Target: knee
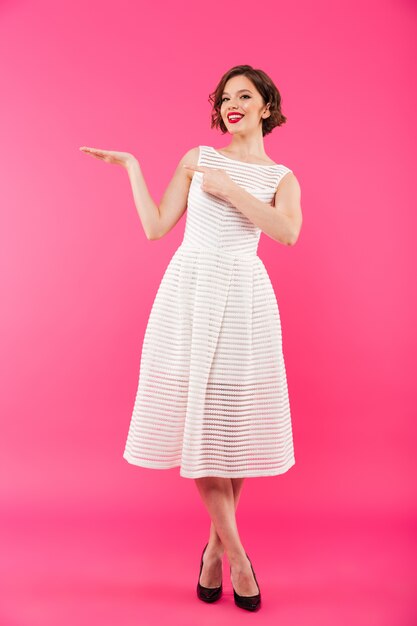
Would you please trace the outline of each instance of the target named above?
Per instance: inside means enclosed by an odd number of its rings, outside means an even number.
[[[214,476],[207,476],[205,477],[201,477],[194,479],[197,485],[202,488],[206,490],[229,490],[232,485],[232,478],[226,478]]]

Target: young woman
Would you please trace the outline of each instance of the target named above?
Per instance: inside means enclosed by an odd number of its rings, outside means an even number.
[[[180,468],[180,475],[194,480],[211,519],[210,536],[201,556],[197,595],[202,601],[213,602],[222,595],[222,556],[227,553],[236,606],[252,611],[260,608],[261,595],[251,563],[239,536],[235,514],[245,477],[281,475],[295,464],[291,420],[278,305],[269,276],[256,250],[262,232],[281,244],[294,245],[298,238],[302,223],[299,182],[291,169],[272,160],[265,153],[263,137],[287,121],[281,110],[281,96],[273,82],[262,70],[243,65],[233,68],[224,75],[209,99],[212,104],[211,125],[232,136],[229,145],[221,150],[203,145],[191,149],[183,155],[158,207],[149,193],[138,160],[132,154],[84,147],[80,149],[99,159],[125,167],[130,178],[134,199],[146,236],[150,239],[159,239],[171,230],[187,209],[184,239],[169,262],[153,303],[143,342],[138,388],[123,458],[134,465],[157,469]]]

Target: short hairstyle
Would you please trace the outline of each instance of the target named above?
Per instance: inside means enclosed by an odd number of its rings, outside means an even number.
[[[265,72],[260,69],[255,69],[249,65],[237,65],[230,69],[223,75],[214,91],[209,96],[209,101],[212,105],[211,120],[211,127],[219,128],[224,135],[228,131],[223,121],[220,113],[222,96],[225,85],[230,78],[239,75],[243,75],[251,80],[261,95],[265,104],[269,103],[270,116],[266,119],[262,119],[262,132],[263,136],[269,134],[276,126],[280,126],[288,120],[281,110],[281,95],[278,89],[272,80]]]

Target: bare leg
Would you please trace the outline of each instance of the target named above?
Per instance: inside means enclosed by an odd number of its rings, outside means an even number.
[[[203,586],[211,587],[220,585],[222,556],[225,550],[231,567],[231,576],[233,585],[239,595],[254,595],[258,593],[258,587],[254,579],[251,568],[239,535],[235,514],[242,486],[240,481],[233,483],[236,479],[213,477],[202,477],[195,480],[198,489],[212,521],[215,531],[210,531],[210,540],[204,556],[204,564],[200,581]]]
[[[224,552],[224,547],[214,525],[213,521],[211,521],[210,531],[209,544],[206,549],[205,556],[211,554],[216,557],[222,559]],[[244,478],[231,478],[233,491],[234,503],[235,512],[236,512],[241,493],[243,486]],[[221,579],[221,570],[218,578]],[[214,582],[212,586],[215,586]]]

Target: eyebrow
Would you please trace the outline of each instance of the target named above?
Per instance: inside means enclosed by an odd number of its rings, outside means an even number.
[[[242,90],[238,90],[237,93],[242,93],[240,92],[248,91],[249,93],[253,93],[248,89],[240,89]],[[223,92],[222,95],[231,95],[227,93],[229,92]]]

